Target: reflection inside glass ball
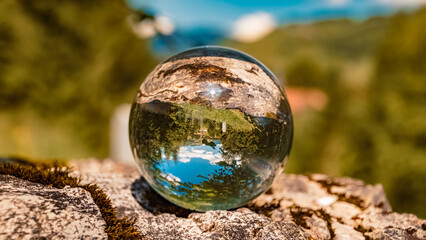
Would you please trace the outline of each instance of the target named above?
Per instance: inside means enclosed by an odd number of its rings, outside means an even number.
[[[159,65],[149,75],[141,86],[133,104],[130,116],[129,129],[131,148],[142,174],[151,186],[166,199],[182,207],[199,211],[236,208],[245,204],[268,189],[277,173],[281,172],[282,168],[291,146],[293,127],[291,112],[287,99],[278,81],[270,71],[258,61],[243,53],[228,48],[212,47],[204,47],[191,49],[170,58]]]

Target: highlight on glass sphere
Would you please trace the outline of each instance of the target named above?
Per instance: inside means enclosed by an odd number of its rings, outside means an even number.
[[[191,49],[171,57],[160,64],[149,74],[141,86],[132,105],[129,124],[129,135],[132,152],[143,176],[154,190],[166,199],[179,206],[196,211],[223,210],[240,207],[267,190],[271,185],[275,176],[281,172],[291,147],[293,131],[293,121],[288,101],[279,81],[262,63],[244,53],[228,48],[208,46]]]

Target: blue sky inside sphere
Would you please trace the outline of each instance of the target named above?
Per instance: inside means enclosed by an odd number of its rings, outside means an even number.
[[[132,29],[142,38],[152,38],[152,46],[155,52],[159,53],[168,54],[191,47],[212,44],[216,44],[222,40],[228,38],[243,42],[255,42],[266,36],[279,26],[298,23],[307,23],[320,20],[346,18],[361,20],[374,16],[389,15],[399,11],[409,11],[414,10],[426,4],[426,0],[268,0],[264,1],[258,0],[154,0],[128,0],[129,6],[134,9],[139,9],[149,14],[156,16],[156,20],[139,24]]]

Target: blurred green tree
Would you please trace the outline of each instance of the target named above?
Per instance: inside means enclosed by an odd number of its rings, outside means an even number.
[[[69,129],[85,149],[80,153],[76,148],[73,157],[82,157],[87,154],[106,157],[108,149],[108,131],[109,119],[115,107],[124,102],[130,102],[146,74],[154,67],[155,61],[147,48],[147,45],[133,34],[129,22],[130,11],[123,0],[111,1],[95,1],[72,0],[61,1],[60,6],[56,1],[6,0],[0,2],[0,86],[0,110],[4,112],[28,111],[34,112],[34,116],[47,123],[62,122],[60,127]]]
[[[426,23],[426,8],[413,15],[400,14],[394,17],[386,39],[382,44],[376,56],[376,72],[371,85],[370,94],[372,117],[375,125],[374,140],[378,173],[378,178],[384,181],[386,189],[396,211],[414,211],[424,217],[426,216],[426,209],[424,205],[426,201],[426,189],[424,185],[426,181],[426,33],[425,29]]]

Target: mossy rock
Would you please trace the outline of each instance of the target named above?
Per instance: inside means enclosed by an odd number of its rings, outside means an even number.
[[[52,211],[60,212],[67,209],[72,205],[70,202],[74,196],[68,195],[63,192],[78,191],[78,194],[82,194],[81,199],[74,200],[82,204],[74,204],[82,206],[94,204],[92,212],[98,219],[97,213],[101,213],[101,220],[105,221],[104,231],[109,239],[142,239],[140,233],[135,226],[135,220],[130,220],[126,217],[118,220],[116,210],[112,205],[111,201],[107,195],[95,184],[81,184],[79,178],[70,175],[71,169],[62,162],[35,162],[17,158],[12,159],[4,159],[0,165],[0,175],[4,183],[2,187],[4,188],[8,185],[12,193],[16,191],[15,187],[19,186],[25,188],[18,190],[19,195],[24,192],[28,195],[34,195],[33,199],[27,202],[29,205],[29,210],[31,210],[30,205],[33,201],[42,201],[41,204],[48,204],[50,199],[53,203]],[[39,231],[40,237],[49,236],[52,232]],[[56,228],[57,231],[62,228],[69,228],[69,226],[59,224]],[[11,204],[23,204],[18,199],[11,200]],[[42,224],[40,219],[34,217],[34,224]],[[37,199],[37,196],[45,194],[42,199]],[[84,236],[75,235],[72,237],[84,238]],[[54,194],[63,196],[59,200]],[[87,194],[91,199],[84,198]],[[76,209],[85,212],[86,210]],[[86,227],[84,225],[76,227]],[[26,183],[27,180],[32,183]],[[62,190],[65,188],[69,191]],[[57,202],[61,200],[65,202]],[[67,213],[65,217],[69,217]],[[69,215],[72,215],[72,211]],[[9,177],[14,176],[15,178]],[[50,197],[51,199],[45,198]]]
[[[277,178],[271,189],[243,208],[226,211],[193,212],[178,207],[160,197],[139,174],[135,167],[108,161],[86,161],[72,162],[73,172],[70,168],[51,165],[50,167],[3,164],[0,173],[2,184],[0,188],[0,236],[4,236],[8,239],[35,238],[69,238],[114,239],[275,239],[426,239],[426,221],[411,214],[401,214],[392,212],[381,185],[372,186],[351,178],[335,178],[318,174],[308,175],[282,175]],[[38,199],[44,197],[50,205],[36,204],[30,205],[27,199]],[[59,229],[55,221],[66,222],[65,226],[78,226],[73,234],[68,228]],[[87,214],[85,218],[71,220],[75,211]],[[12,228],[17,221],[21,222],[20,228]],[[130,221],[127,217],[132,217],[135,221]],[[36,212],[37,218],[30,214]]]

